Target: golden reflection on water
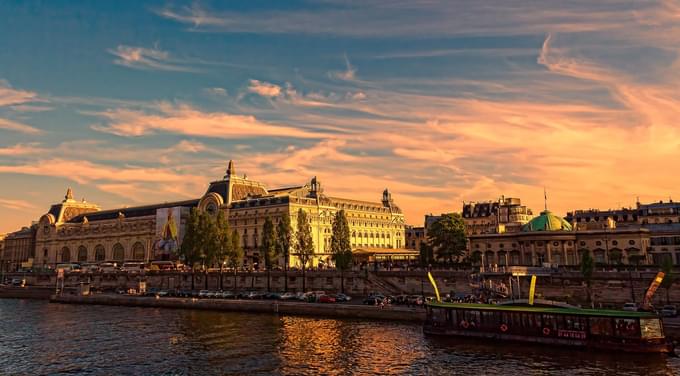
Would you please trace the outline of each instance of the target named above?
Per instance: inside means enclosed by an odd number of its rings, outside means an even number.
[[[419,330],[415,327],[409,328],[405,331],[386,329],[384,325],[372,327],[363,325],[354,325],[352,321],[327,319],[312,319],[304,317],[289,317],[281,317],[280,342],[279,348],[282,362],[282,369],[309,369],[325,374],[339,373],[344,369],[359,369],[378,374],[388,374],[401,373],[407,367],[418,359],[425,359],[425,349],[413,339],[414,335],[409,335],[408,330]]]

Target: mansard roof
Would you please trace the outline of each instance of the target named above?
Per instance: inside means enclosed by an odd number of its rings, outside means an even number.
[[[83,214],[74,217],[67,222],[72,223],[79,223],[83,222],[83,218],[87,216],[88,222],[116,219],[122,214],[126,218],[130,218],[155,215],[157,209],[175,207],[197,207],[199,200],[195,199],[193,200],[189,200],[148,205],[142,206],[122,208],[113,209]]]

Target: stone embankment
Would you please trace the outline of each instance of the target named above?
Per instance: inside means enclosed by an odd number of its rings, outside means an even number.
[[[89,296],[67,295],[51,296],[50,302],[57,303],[123,306],[186,309],[260,313],[273,313],[278,314],[357,319],[370,319],[400,321],[422,322],[425,318],[425,310],[421,308],[413,308],[389,306],[382,308],[376,306],[347,304],[333,304],[277,301],[204,299],[164,297],[160,298],[107,294],[98,294]]]

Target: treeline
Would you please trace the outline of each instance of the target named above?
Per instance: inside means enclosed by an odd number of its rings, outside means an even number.
[[[238,232],[231,229],[223,211],[219,210],[215,216],[194,208],[191,212],[186,225],[185,235],[179,250],[180,259],[189,266],[217,267],[222,268],[227,266],[235,270],[243,265],[244,252]],[[260,234],[260,241],[255,245],[264,261],[264,267],[268,273],[283,257],[283,269],[287,273],[290,262],[290,256],[294,255],[299,259],[303,274],[303,290],[306,286],[306,270],[315,253],[315,249],[309,216],[304,210],[298,209],[295,232],[292,227],[290,217],[286,212],[275,225],[270,217],[266,217]],[[343,272],[352,266],[352,256],[349,226],[344,209],[335,213],[332,226],[331,251],[335,268]],[[268,288],[271,280],[268,276]]]

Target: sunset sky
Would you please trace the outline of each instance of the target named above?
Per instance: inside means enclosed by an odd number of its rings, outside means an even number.
[[[423,224],[423,214],[459,211],[463,201],[496,199],[501,195],[519,197],[537,212],[543,207],[543,189],[547,189],[550,209],[562,215],[568,210],[633,206],[638,196],[644,202],[680,197],[680,1],[617,1],[523,2],[451,1],[170,1],[147,2],[1,1],[0,10],[0,233],[13,231],[36,220],[72,186],[76,196],[109,208],[201,197],[210,181],[223,177],[229,158],[235,161],[237,172],[272,187],[305,183],[316,174],[329,195],[377,201],[387,187],[411,224]]]

